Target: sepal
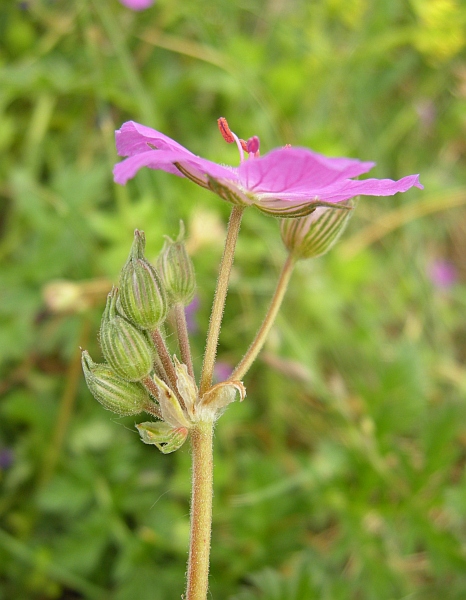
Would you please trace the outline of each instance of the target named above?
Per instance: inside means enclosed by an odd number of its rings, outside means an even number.
[[[167,295],[161,278],[154,267],[144,257],[145,243],[145,233],[136,229],[134,233],[134,239],[130,254],[120,276],[120,302],[125,315],[139,328],[153,331],[158,328],[165,319],[168,311]]]
[[[153,379],[159,393],[158,399],[162,415],[162,420],[174,427],[184,427],[189,428],[191,425],[185,414],[175,393],[160,379],[154,374]]]
[[[246,397],[246,390],[241,381],[231,381],[229,382],[222,382],[215,385],[202,396],[196,408],[196,412],[199,419],[204,420],[216,420],[222,413],[229,404],[236,400],[236,395],[239,394],[240,403]]]
[[[94,398],[106,409],[122,416],[135,415],[147,410],[153,403],[150,398],[148,393],[140,384],[126,381],[117,375],[108,365],[95,363],[91,358],[87,351],[82,351],[82,366],[87,385]]]
[[[195,382],[188,372],[187,366],[179,361],[175,354],[173,357],[175,370],[177,377],[177,388],[184,402],[187,414],[190,419],[194,421],[195,407],[198,397],[198,390]]]
[[[317,207],[308,216],[292,219],[282,219],[280,227],[282,240],[290,253],[295,259],[305,259],[320,256],[329,251],[337,241],[344,230],[351,216],[354,204],[351,200],[334,207]]]
[[[165,236],[165,243],[161,253],[158,259],[157,265],[170,301],[172,303],[181,303],[186,306],[193,300],[196,289],[196,283],[194,267],[192,261],[187,252],[184,240],[185,231],[183,222],[180,220],[180,232],[176,240],[172,240],[169,236]]]
[[[103,353],[108,363],[119,376],[128,381],[139,381],[148,375],[152,369],[154,350],[145,334],[139,330],[126,319],[117,313],[118,290],[114,287],[108,297],[107,304],[102,319],[100,334],[100,341]]]
[[[162,453],[166,454],[171,453],[177,450],[184,444],[189,432],[187,428],[183,427],[174,427],[167,423],[154,421],[156,422],[146,422],[136,425],[142,441],[146,444],[155,445]]]

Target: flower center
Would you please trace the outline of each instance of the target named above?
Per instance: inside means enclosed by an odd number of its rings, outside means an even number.
[[[259,148],[260,146],[260,141],[257,136],[253,136],[246,141],[238,137],[229,127],[227,121],[223,116],[217,120],[220,132],[224,140],[228,143],[236,143],[240,154],[240,161],[244,162],[245,159],[244,154],[246,152],[250,156],[257,158],[260,156]]]

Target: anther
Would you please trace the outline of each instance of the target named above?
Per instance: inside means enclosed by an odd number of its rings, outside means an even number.
[[[235,136],[229,127],[226,118],[222,117],[217,120],[220,132],[222,136],[227,143],[232,143],[236,142]],[[244,151],[248,152],[247,143],[244,139],[238,138],[239,143]]]
[[[217,121],[220,132],[222,136],[227,143],[233,143],[235,142],[235,138],[228,125],[226,118],[222,117]]]

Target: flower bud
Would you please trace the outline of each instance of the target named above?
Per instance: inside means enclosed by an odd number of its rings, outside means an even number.
[[[115,287],[108,296],[107,304],[102,319],[100,334],[100,341],[103,353],[110,366],[119,376],[128,381],[139,381],[148,375],[152,369],[154,350],[145,334],[139,330],[127,320],[117,313],[116,305],[118,297],[118,291]]]
[[[164,283],[170,302],[175,303],[181,303],[186,306],[193,300],[195,294],[196,286],[194,267],[192,262],[188,254],[183,240],[184,236],[184,226],[182,220],[180,223],[180,232],[175,242],[166,235],[166,241],[158,260],[158,268]]]
[[[133,243],[128,260],[122,270],[120,278],[120,302],[125,315],[137,326],[142,329],[155,330],[164,320],[168,312],[167,296],[161,279],[155,268],[144,258],[145,240],[144,232],[136,229]]]
[[[353,203],[350,201],[345,208],[319,207],[305,217],[281,219],[281,237],[286,247],[295,259],[302,259],[311,258],[323,255],[334,245],[345,228],[352,213]]]
[[[87,351],[83,351],[82,356],[82,366],[87,385],[90,391],[97,401],[106,409],[123,416],[139,414],[145,410],[152,402],[147,391],[142,386],[137,383],[129,382],[124,380],[120,377],[106,364],[98,364],[93,361]]]

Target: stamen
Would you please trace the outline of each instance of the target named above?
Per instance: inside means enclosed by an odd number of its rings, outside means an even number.
[[[220,132],[222,136],[227,143],[233,143],[235,140],[233,134],[230,129],[227,122],[226,118],[222,117],[217,121]]]
[[[228,125],[226,118],[222,117],[217,120],[217,121],[220,132],[222,136],[227,143],[236,143],[240,154],[240,162],[244,162],[244,151],[248,152],[247,151],[247,145],[245,141],[238,138],[231,130]]]
[[[240,138],[239,137],[239,141],[243,150],[247,152],[248,152],[247,143],[246,141]]]

